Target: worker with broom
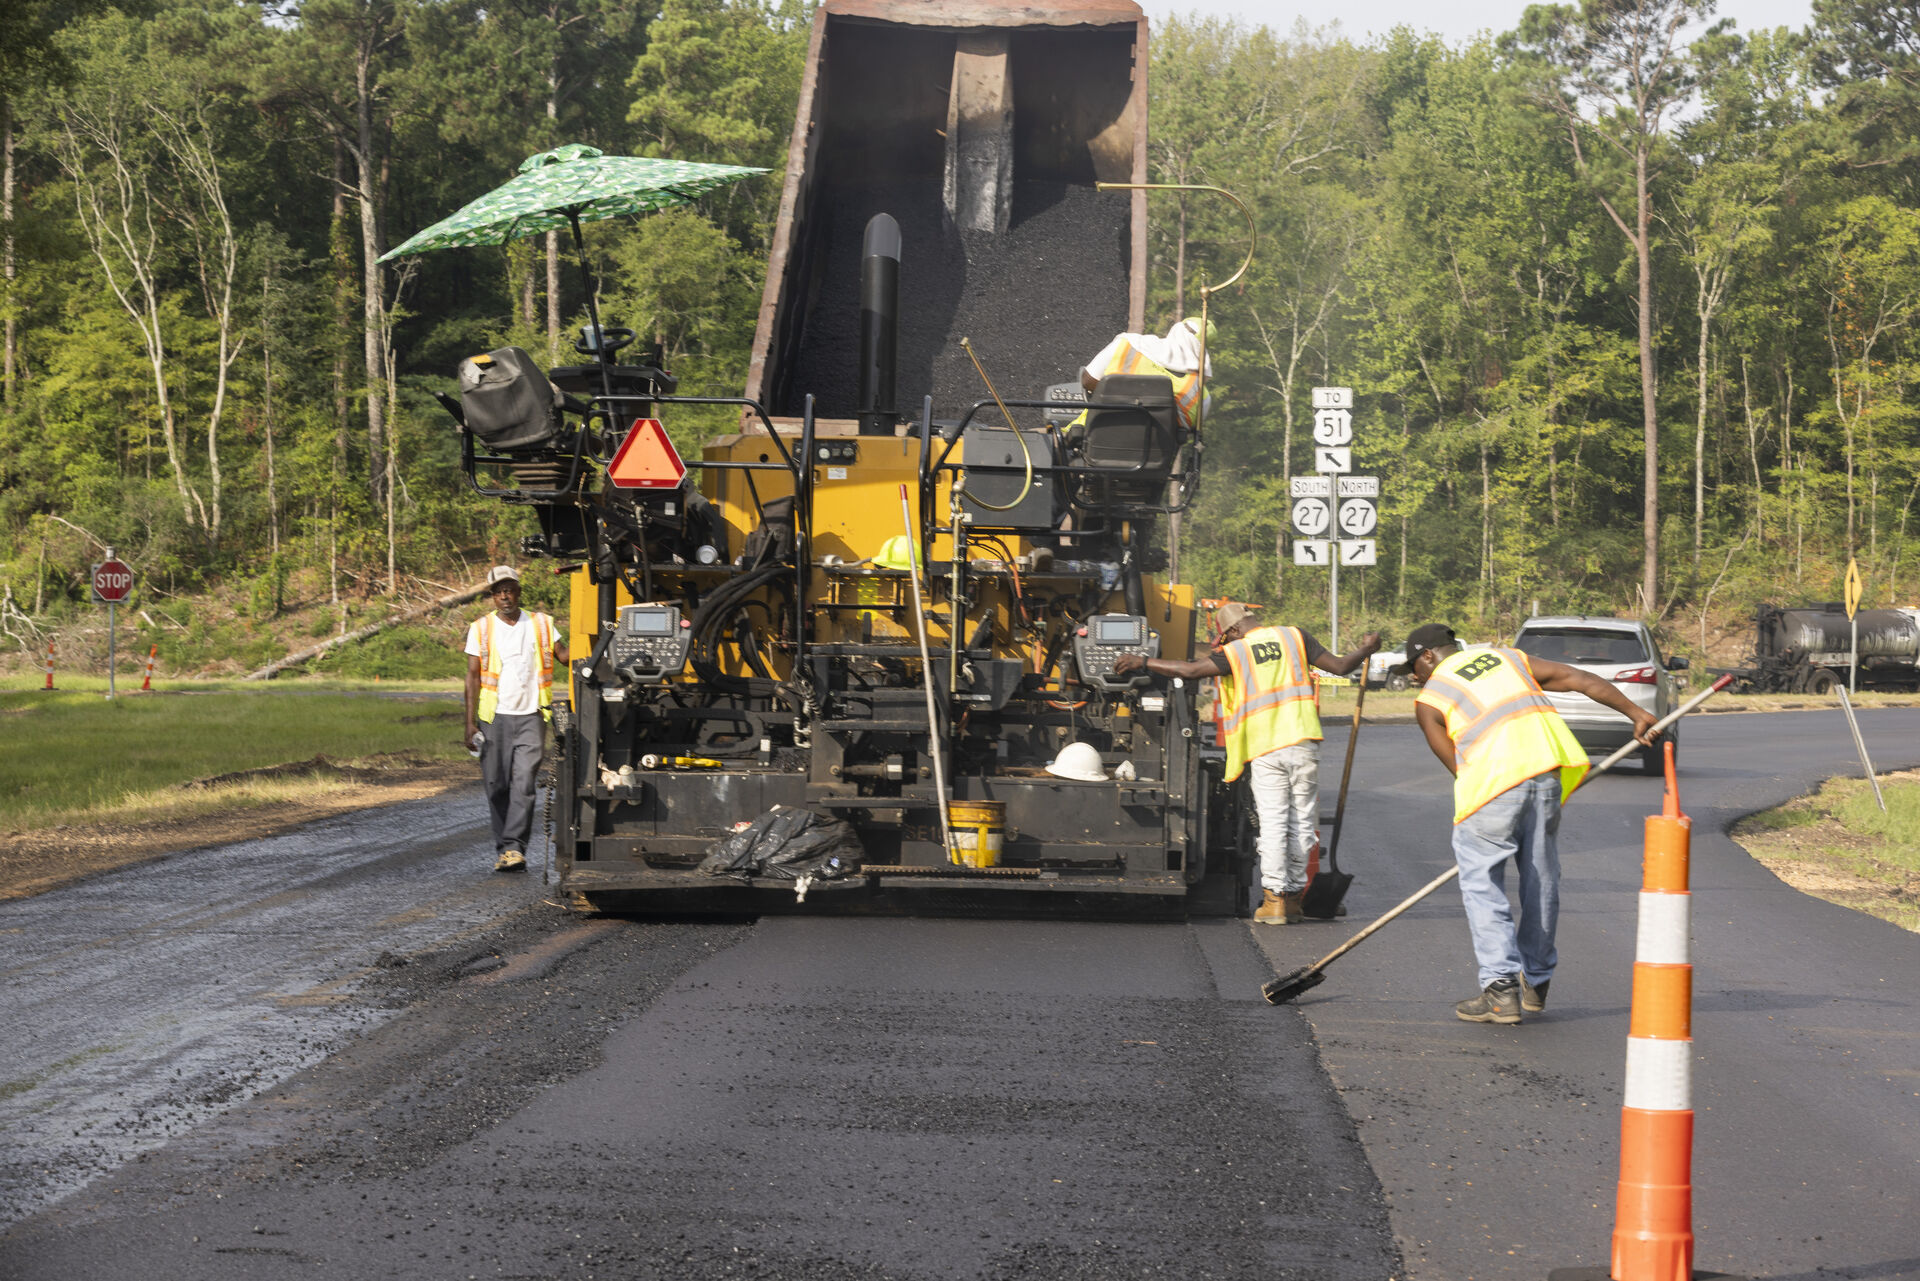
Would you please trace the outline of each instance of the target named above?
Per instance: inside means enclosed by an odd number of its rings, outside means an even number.
[[[1302,921],[1309,855],[1317,836],[1319,747],[1322,736],[1310,666],[1342,677],[1362,667],[1380,645],[1379,633],[1367,633],[1356,650],[1341,656],[1329,654],[1311,634],[1293,626],[1255,627],[1247,606],[1231,601],[1216,608],[1217,650],[1192,662],[1123,654],[1114,662],[1116,675],[1144,668],[1157,675],[1190,679],[1218,678],[1221,702],[1221,731],[1227,755],[1226,780],[1232,782],[1251,763],[1251,783],[1259,825],[1258,845],[1264,899],[1253,915],[1257,924],[1294,924]]]
[[[1479,970],[1480,995],[1456,1004],[1456,1016],[1465,1021],[1515,1024],[1544,1008],[1557,960],[1555,941],[1559,896],[1559,869],[1556,839],[1562,801],[1588,770],[1587,756],[1543,691],[1579,693],[1631,719],[1636,740],[1652,745],[1657,721],[1609,682],[1589,672],[1499,647],[1465,653],[1448,625],[1429,622],[1409,634],[1405,661],[1391,670],[1416,676],[1426,684],[1416,701],[1415,716],[1434,755],[1455,775],[1453,849]],[[1510,858],[1518,871],[1518,922],[1505,889],[1505,865]]]

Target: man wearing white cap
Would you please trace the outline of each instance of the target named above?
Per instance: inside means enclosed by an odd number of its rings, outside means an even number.
[[[535,777],[544,755],[544,723],[550,720],[554,667],[568,662],[566,642],[557,635],[553,619],[546,613],[521,611],[521,586],[515,570],[502,564],[490,570],[485,581],[495,609],[470,625],[465,647],[468,663],[465,687],[465,740],[471,749],[477,738],[497,858],[495,871],[523,871],[533,823]]]
[[[1221,743],[1227,753],[1226,780],[1233,781],[1251,764],[1251,788],[1259,821],[1258,851],[1264,900],[1253,916],[1257,924],[1301,923],[1310,850],[1317,838],[1319,745],[1322,737],[1310,667],[1344,676],[1362,667],[1381,644],[1378,632],[1365,635],[1356,651],[1338,656],[1328,653],[1310,633],[1292,626],[1256,627],[1247,606],[1229,601],[1214,612],[1219,648],[1204,658],[1188,662],[1121,654],[1113,666],[1116,675],[1144,667],[1155,674],[1186,679],[1217,678],[1222,702]]]

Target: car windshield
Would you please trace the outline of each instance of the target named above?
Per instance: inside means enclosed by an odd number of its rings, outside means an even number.
[[[1582,627],[1544,627],[1524,631],[1517,640],[1517,647],[1530,656],[1576,665],[1598,665],[1644,663],[1650,660],[1638,633],[1613,629]]]

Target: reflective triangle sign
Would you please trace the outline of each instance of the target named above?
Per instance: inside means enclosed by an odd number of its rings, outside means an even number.
[[[608,478],[615,487],[650,489],[676,488],[680,484],[687,470],[659,420],[647,418],[635,421],[607,468]]]

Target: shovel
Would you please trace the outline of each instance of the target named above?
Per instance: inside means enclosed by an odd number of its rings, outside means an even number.
[[[1334,919],[1354,878],[1338,869],[1337,854],[1366,689],[1365,674],[1363,665],[1328,850],[1328,864],[1309,883],[1302,900],[1301,910],[1304,915],[1323,920]]]
[[[1261,992],[1268,1003],[1274,1005],[1284,1004],[1324,982],[1326,967],[1457,876],[1460,872],[1456,863],[1334,950],[1311,965],[1297,969],[1264,985]],[[1652,731],[1656,736],[1734,681],[1729,674],[1654,724]],[[1580,785],[1611,768],[1641,744],[1630,740],[1582,777]]]

